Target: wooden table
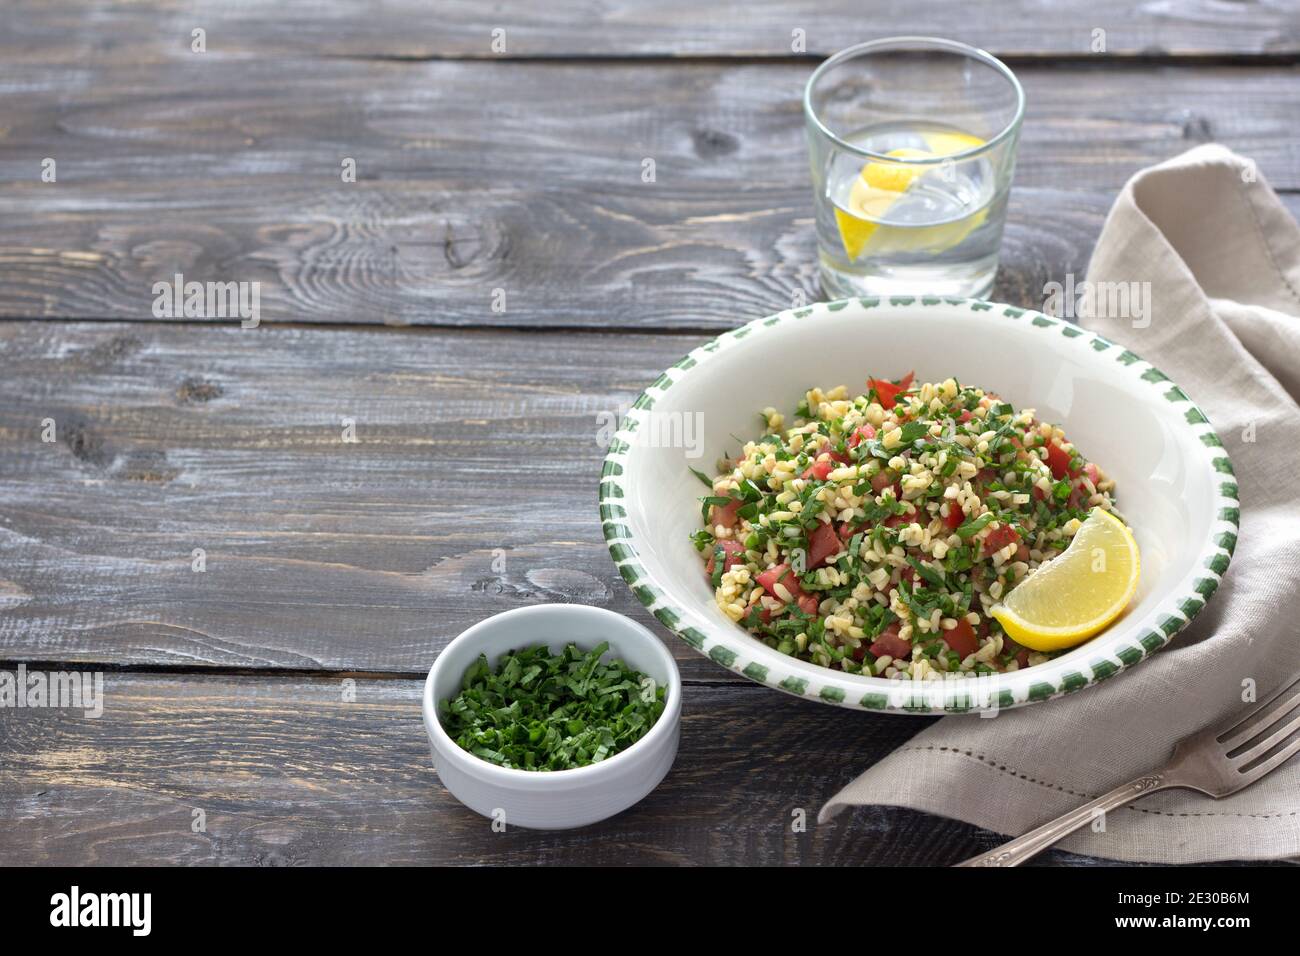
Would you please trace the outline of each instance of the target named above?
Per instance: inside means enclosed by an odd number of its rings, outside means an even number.
[[[948,863],[991,845],[994,835],[917,813],[874,808],[802,833],[790,823],[923,726],[921,719],[847,712],[771,693],[703,659],[648,618],[612,569],[595,511],[601,414],[622,409],[661,369],[717,331],[789,305],[796,295],[819,298],[799,94],[815,61],[852,41],[885,34],[951,34],[1004,56],[1023,80],[1029,103],[995,299],[1036,306],[1048,281],[1082,273],[1112,197],[1135,169],[1213,139],[1252,157],[1292,209],[1300,213],[1300,6],[1288,3],[1145,5],[1106,0],[1056,5],[857,0],[700,2],[245,2],[9,0],[0,42],[0,668],[105,671],[107,706],[97,721],[65,710],[0,710],[0,863]],[[441,646],[472,622],[500,610],[543,601],[591,602],[644,620],[667,640],[687,681],[681,754],[665,784],[631,812],[578,833],[496,832],[446,794],[433,772],[417,703],[424,674]],[[155,281],[259,281],[261,323],[154,316]],[[642,182],[643,159],[655,159],[655,182]]]

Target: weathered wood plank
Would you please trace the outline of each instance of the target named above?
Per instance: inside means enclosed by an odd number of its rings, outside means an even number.
[[[719,328],[818,294],[799,89],[810,67],[790,64],[727,67],[706,63],[628,66],[518,63],[196,60],[160,68],[129,62],[75,67],[16,66],[0,83],[12,96],[0,148],[0,316],[152,319],[153,284],[181,272],[190,280],[259,281],[263,321],[464,325]],[[1300,155],[1294,144],[1297,68],[1146,68],[1113,66],[1022,69],[1030,99],[997,296],[1036,298],[1046,278],[1081,269],[1114,192],[1133,171],[1201,141],[1216,138],[1255,158],[1276,188],[1300,190]],[[40,161],[57,159],[58,182],[40,182]],[[342,183],[340,163],[354,157],[359,181]],[[655,183],[640,178],[645,157],[656,160]]]
[[[0,329],[0,658],[138,664],[423,672],[440,647],[471,623],[498,610],[544,601],[582,601],[633,614],[664,634],[691,676],[728,679],[730,675],[665,632],[637,604],[607,557],[596,511],[602,413],[617,414],[661,371],[702,339],[685,336],[440,332],[7,322]],[[55,443],[40,440],[46,419],[55,422]],[[205,550],[205,572],[193,571],[194,548]],[[355,421],[355,444],[344,440],[344,420]]]
[[[356,680],[354,702],[344,702],[341,681],[106,674],[104,716],[93,720],[65,710],[0,710],[0,856],[6,864],[228,864],[261,865],[462,864],[949,864],[987,848],[996,837],[955,821],[881,808],[862,810],[819,828],[814,819],[822,802],[857,773],[909,739],[926,721],[900,716],[858,714],[800,701],[757,687],[686,687],[680,751],[674,770],[645,801],[610,821],[576,831],[542,833],[511,829],[501,834],[446,793],[434,773],[419,710],[420,681]],[[808,826],[800,833],[792,825],[802,809]],[[1048,854],[1042,861],[1078,861],[1066,854]],[[206,829],[195,833],[196,810]]]
[[[194,27],[207,30],[209,55],[243,57],[306,54],[361,57],[434,58],[641,56],[779,57],[793,55],[797,29],[809,54],[824,55],[863,39],[886,35],[952,35],[997,53],[1015,56],[1089,56],[1101,29],[1109,55],[1223,54],[1282,54],[1300,51],[1300,12],[1292,0],[1227,4],[1210,0],[1165,4],[1136,4],[1122,0],[1071,0],[1046,6],[1034,0],[1014,0],[957,8],[948,0],[876,0],[867,6],[847,0],[790,3],[771,0],[701,4],[683,0],[617,0],[595,4],[583,0],[511,1],[487,5],[466,0],[385,0],[380,4],[358,0],[267,0],[234,4],[221,0],[148,0],[126,4],[102,0],[21,0],[9,3],[2,52],[9,56],[73,59],[118,56],[143,63],[187,56]],[[493,47],[494,30],[504,30],[504,47]]]

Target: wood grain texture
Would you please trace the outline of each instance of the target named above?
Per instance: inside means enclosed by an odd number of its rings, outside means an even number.
[[[986,849],[998,841],[991,833],[953,821],[887,808],[865,808],[821,826],[814,821],[821,803],[863,769],[906,741],[928,721],[902,716],[848,713],[754,687],[686,687],[679,756],[665,782],[638,805],[611,820],[578,831],[498,833],[447,793],[435,775],[419,709],[420,681],[356,680],[354,702],[344,702],[342,680],[110,674],[106,675],[104,716],[94,720],[63,710],[0,710],[0,851],[6,864],[213,864],[262,866],[392,864],[610,865],[723,864],[947,865]],[[1080,861],[1055,850],[1038,862]],[[195,809],[202,811],[207,832],[194,832]],[[807,825],[801,833],[791,826],[802,809]]]
[[[1300,51],[1300,10],[1293,0],[1235,3],[1195,0],[1176,3],[1133,3],[1126,0],[1068,0],[1046,4],[1038,0],[991,0],[965,4],[958,12],[948,0],[758,0],[701,4],[687,0],[549,0],[545,3],[512,0],[488,5],[472,0],[325,0],[242,0],[140,0],[127,4],[101,0],[19,0],[9,3],[3,52],[26,58],[58,58],[68,62],[115,55],[139,62],[165,61],[188,53],[192,28],[206,28],[212,54],[242,58],[290,54],[406,58],[492,58],[503,54],[492,47],[493,30],[504,30],[506,57],[779,57],[792,55],[793,30],[800,29],[809,55],[825,55],[860,40],[889,35],[943,35],[1012,57],[1085,56],[1093,49],[1094,30],[1105,30],[1106,49],[1114,55],[1278,55]]]
[[[641,609],[611,563],[602,540],[596,507],[602,431],[660,371],[704,339],[679,335],[547,334],[8,322],[0,328],[0,658],[156,665],[351,670],[422,674],[448,639],[487,614],[535,602],[576,600],[630,613],[664,635],[689,676],[726,680],[733,676],[667,633]],[[194,548],[205,549],[206,571],[192,571]],[[56,443],[40,440],[46,419],[54,420]],[[344,419],[354,421],[356,443],[344,441]]]
[[[799,91],[810,65],[620,64],[212,60],[196,57],[163,68],[126,61],[76,67],[20,65],[8,70],[0,89],[15,93],[0,142],[0,275],[0,316],[152,319],[153,285],[179,272],[192,281],[259,281],[263,321],[542,327],[715,329],[819,295]],[[1215,138],[1254,158],[1277,189],[1300,189],[1300,156],[1294,136],[1300,68],[1145,67],[1112,63],[1022,69],[1030,103],[1004,246],[1001,298],[1037,300],[1044,280],[1080,272],[1114,193],[1134,170]],[[57,160],[58,182],[40,182],[40,160]],[[340,181],[345,156],[357,160],[357,183]],[[656,182],[641,182],[642,159],[656,160]]]

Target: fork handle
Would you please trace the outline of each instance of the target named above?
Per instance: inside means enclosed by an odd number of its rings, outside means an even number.
[[[1020,865],[1047,847],[1091,822],[1099,811],[1106,813],[1146,794],[1178,785],[1164,771],[1141,776],[1112,790],[1090,802],[1006,843],[989,853],[974,857],[956,865],[964,867],[1008,867]]]

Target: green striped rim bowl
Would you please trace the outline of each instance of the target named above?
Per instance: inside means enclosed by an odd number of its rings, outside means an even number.
[[[787,693],[848,708],[921,714],[980,712],[1044,701],[1087,687],[1140,663],[1176,636],[1212,596],[1228,566],[1238,536],[1238,494],[1231,463],[1211,424],[1189,396],[1154,365],[1103,337],[1037,312],[977,300],[931,297],[846,299],[778,313],[732,330],[692,351],[648,386],[625,415],[605,457],[600,486],[600,519],[612,559],[636,597],[663,625],[722,667]],[[755,638],[720,612],[689,534],[699,527],[701,487],[691,468],[713,475],[715,462],[761,431],[758,411],[769,405],[789,415],[810,386],[864,388],[867,375],[896,379],[911,369],[921,382],[954,378],[989,390],[1063,428],[1068,437],[1115,480],[1117,501],[1142,550],[1142,579],[1134,602],[1120,619],[1093,639],[1043,664],[987,677],[917,682],[853,675],[786,656]]]

